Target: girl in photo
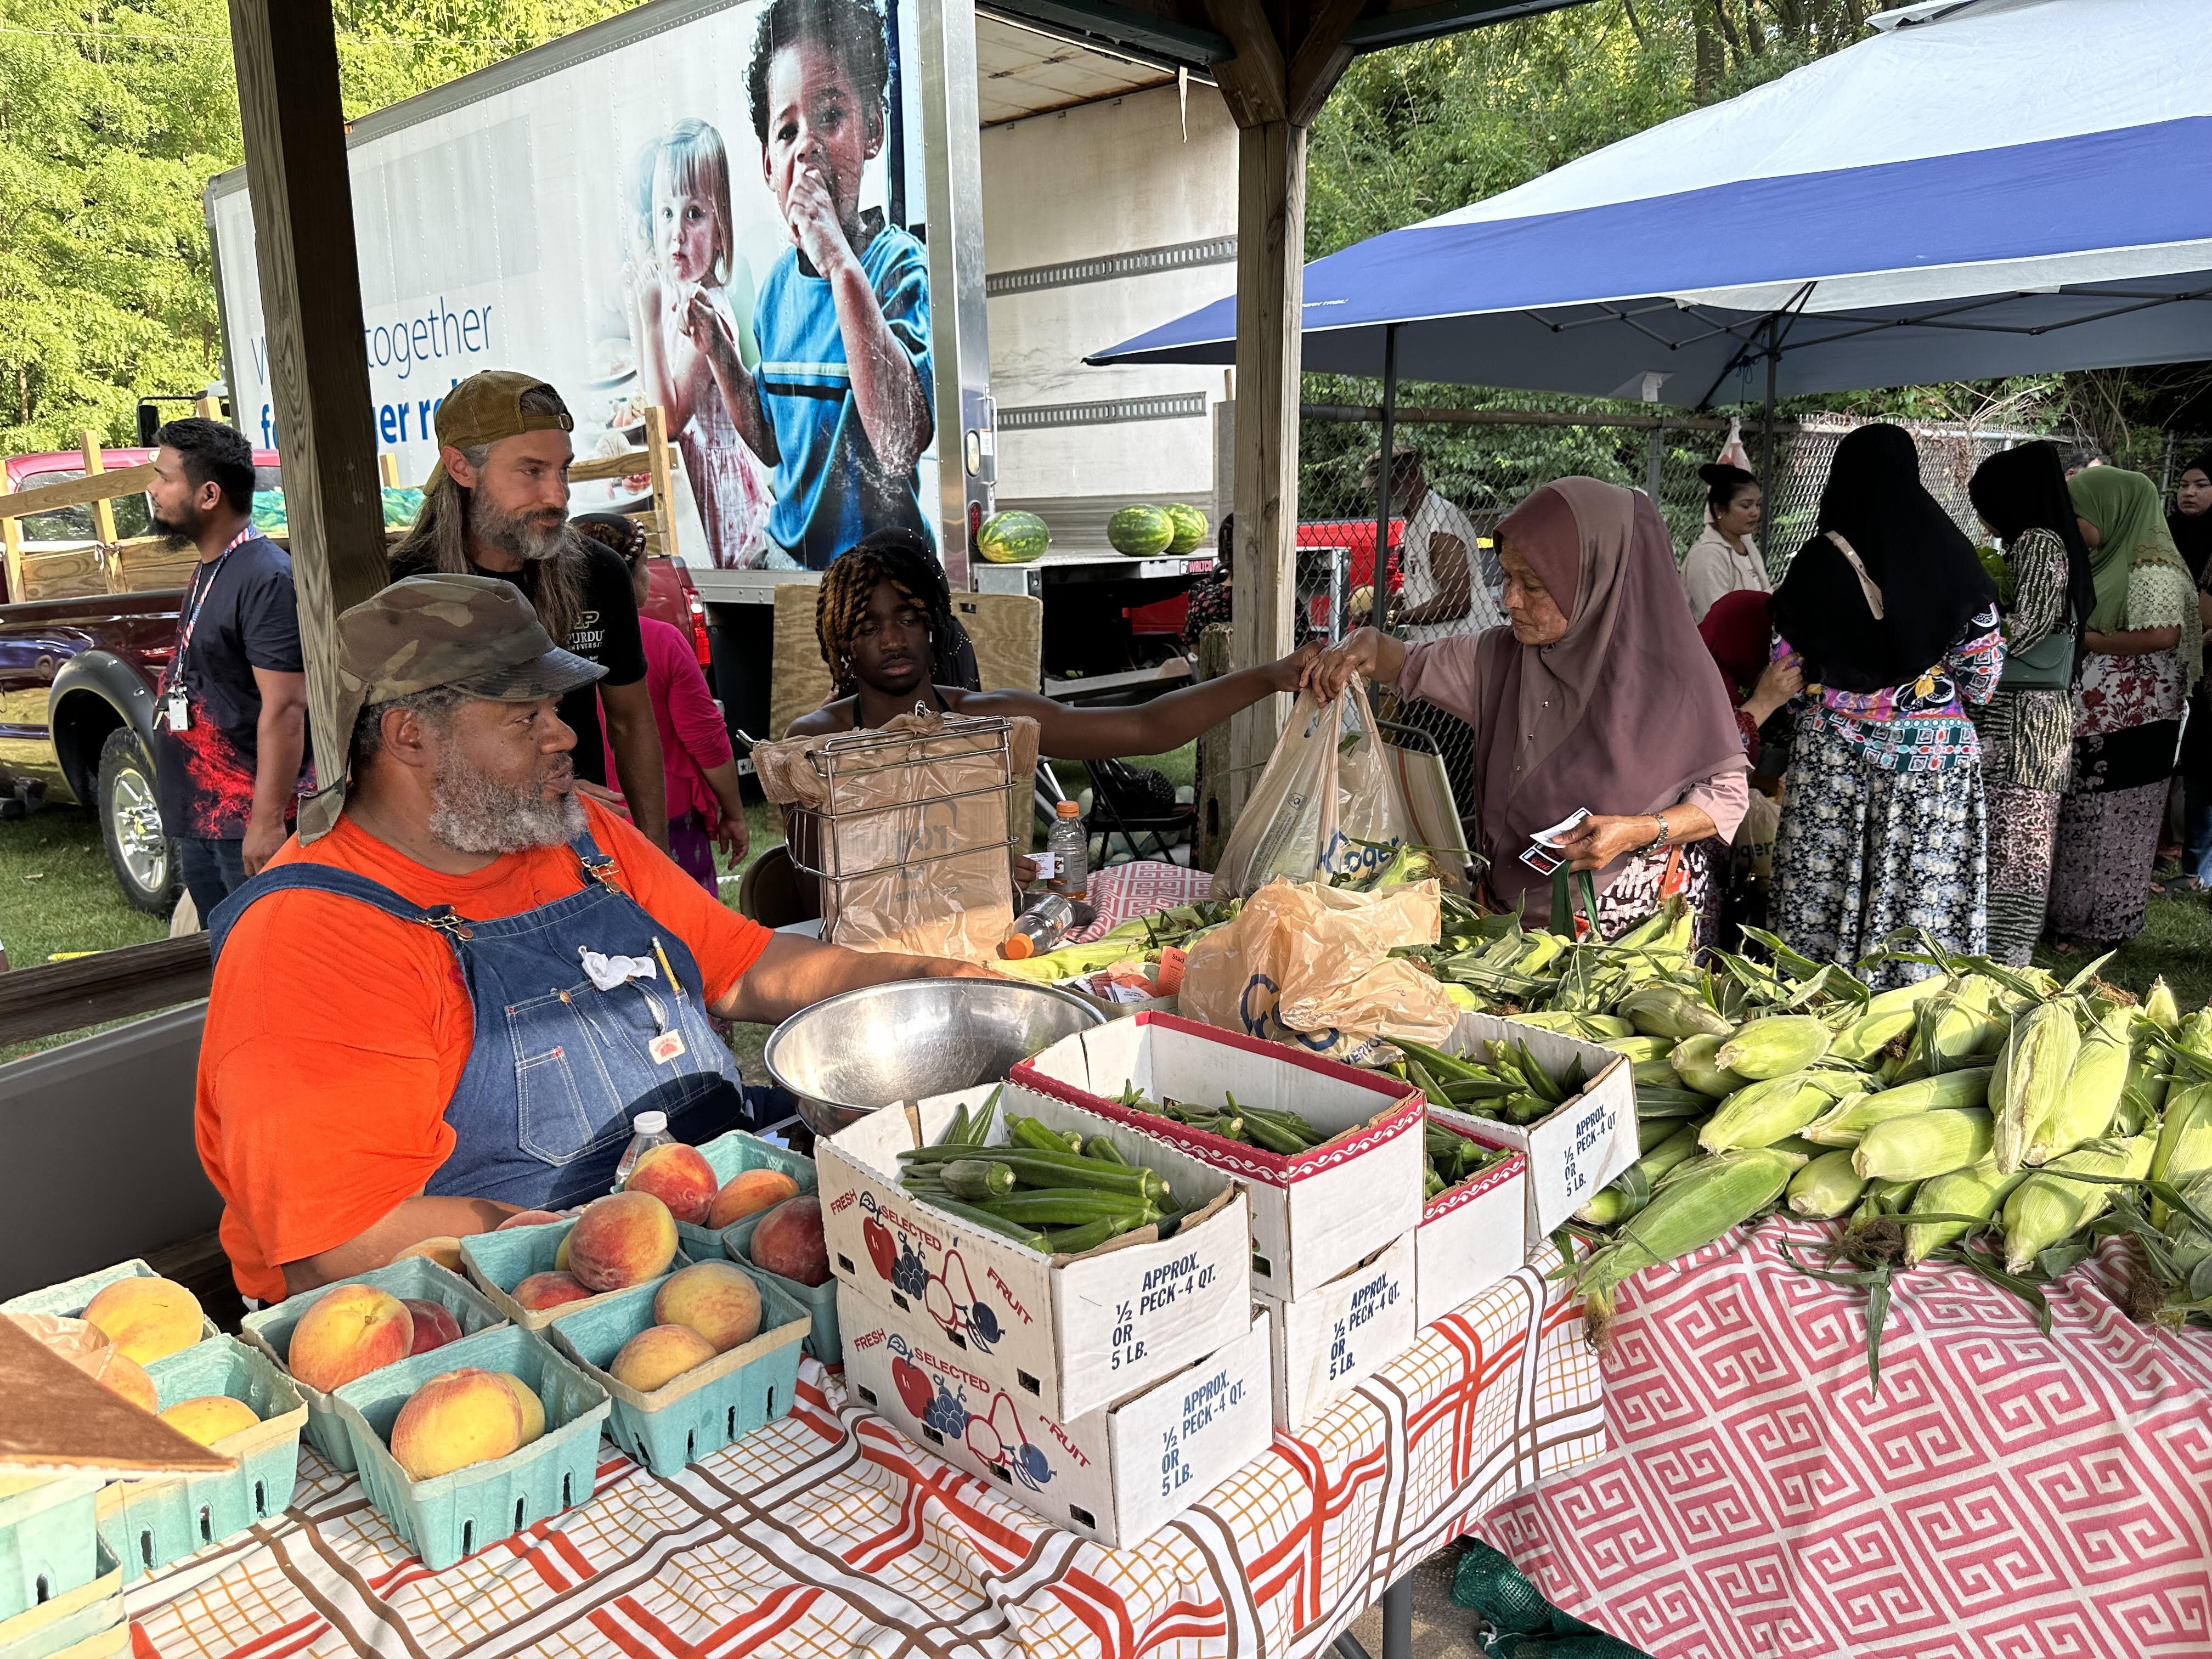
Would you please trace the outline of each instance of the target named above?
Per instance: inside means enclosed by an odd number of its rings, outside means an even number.
[[[665,409],[717,568],[750,568],[761,562],[772,502],[763,469],[742,441],[714,383],[708,356],[709,343],[736,355],[750,370],[760,361],[752,325],[754,293],[750,267],[733,246],[727,157],[720,135],[712,125],[689,118],[678,122],[641,157],[638,181],[645,208],[648,249],[626,267],[625,276],[645,397]]]

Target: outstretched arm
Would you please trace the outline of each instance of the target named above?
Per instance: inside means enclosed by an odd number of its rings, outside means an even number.
[[[1224,676],[1126,708],[1071,709],[1034,693],[1007,691],[967,695],[959,701],[960,714],[1035,718],[1040,726],[1040,753],[1055,759],[1085,760],[1160,754],[1176,749],[1211,727],[1273,693],[1295,691],[1307,665],[1319,653],[1316,641],[1273,663]]]
[[[795,935],[777,933],[734,987],[711,1011],[720,1018],[739,1022],[778,1024],[794,1012],[838,994],[876,984],[933,977],[990,977],[987,969],[953,958],[858,951]]]

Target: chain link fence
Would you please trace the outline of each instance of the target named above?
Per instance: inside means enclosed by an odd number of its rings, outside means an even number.
[[[1396,415],[1395,441],[1419,453],[1428,483],[1467,514],[1479,537],[1489,538],[1499,520],[1534,489],[1558,477],[1580,474],[1644,490],[1662,510],[1680,559],[1704,526],[1706,487],[1697,469],[1716,459],[1728,438],[1727,421],[1644,416],[1591,417],[1538,410],[1413,409]],[[1328,618],[1306,595],[1316,585],[1307,571],[1320,545],[1342,545],[1351,623],[1366,620],[1362,590],[1372,584],[1376,501],[1361,479],[1380,441],[1379,410],[1356,405],[1307,405],[1300,428],[1301,611],[1328,634]],[[1776,423],[1765,521],[1758,538],[1774,579],[1814,531],[1820,497],[1838,444],[1861,421],[1838,416]],[[1986,538],[1967,497],[1967,481],[1985,457],[2037,434],[1960,424],[1905,422],[1920,451],[1923,483],[1977,543]],[[1417,703],[1394,716],[1429,733],[1443,757],[1462,813],[1473,800],[1473,736],[1463,722]],[[1739,428],[1753,471],[1761,471],[1765,435],[1755,417]],[[1395,587],[1397,523],[1394,520],[1385,580]]]

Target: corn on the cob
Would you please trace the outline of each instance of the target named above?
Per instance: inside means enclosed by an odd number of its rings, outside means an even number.
[[[1637,1213],[1649,1203],[1651,1194],[1669,1172],[1699,1152],[1694,1127],[1684,1125],[1654,1148],[1645,1152],[1627,1173],[1599,1192],[1576,1216],[1589,1225],[1614,1225]]]
[[[1895,1039],[1914,1030],[1917,1015],[1914,1006],[1909,1004],[1897,1008],[1861,1013],[1835,1038],[1828,1051],[1831,1057],[1856,1065],[1869,1061]]]
[[[2168,1100],[2163,1122],[2156,1137],[2148,1173],[2152,1178],[2185,1188],[2212,1169],[2212,1083],[2191,1085],[2174,1091]],[[2154,1224],[2164,1226],[2168,1206],[2154,1199],[2150,1212]]]
[[[1832,1151],[1812,1159],[1791,1176],[1787,1192],[1789,1207],[1796,1214],[1815,1219],[1826,1219],[1842,1215],[1856,1203],[1867,1182],[1852,1167],[1852,1154],[1847,1151]]]
[[[2079,1052],[2080,1040],[2073,1003],[2070,1000],[2042,1003],[2027,1012],[2014,1024],[1997,1062],[2003,1076],[2002,1094],[1992,1085],[1990,1105],[1996,1116],[1995,1149],[2001,1171],[2008,1174],[2019,1168],[2039,1127],[2057,1103]]]
[[[1894,1217],[1908,1207],[1921,1183],[1911,1181],[1869,1181],[1852,1216],[1852,1224],[1857,1226],[1882,1217]]]
[[[1966,1109],[1985,1105],[1990,1067],[1978,1067],[1950,1072],[1891,1088],[1846,1096],[1803,1131],[1807,1139],[1828,1146],[1855,1146],[1873,1124],[1932,1109]]]
[[[2162,975],[2155,979],[2143,1006],[2142,1016],[2160,1031],[2170,1036],[2178,1033],[2182,1020],[2177,1000]]]
[[[1973,1062],[1976,1058],[1993,1054],[2007,1034],[2005,1024],[1990,1015],[1985,996],[1977,996],[1968,989],[1946,991],[1921,1003],[1917,1011],[1917,1035],[1921,1043],[1920,1061],[1930,1074],[1939,1074]]]
[[[1756,1081],[1777,1078],[1806,1069],[1826,1054],[1831,1034],[1820,1019],[1806,1015],[1781,1015],[1756,1018],[1741,1026],[1722,1043],[1713,1057],[1715,1065]]]
[[[1938,1176],[1923,1182],[1908,1206],[1903,1257],[1907,1265],[1917,1263],[1936,1249],[1966,1234],[1972,1222],[1914,1222],[1911,1215],[1958,1214],[1975,1217],[1984,1222],[1995,1215],[2014,1188],[2027,1177],[2024,1170],[2007,1176],[1998,1170],[1994,1158],[1986,1158],[1970,1167]]]
[[[1677,1041],[1670,1055],[1671,1064],[1683,1084],[1698,1092],[1719,1100],[1753,1080],[1717,1066],[1713,1058],[1724,1039],[1711,1034],[1702,1033]]]
[[[1870,998],[1863,1012],[1869,1015],[1884,1015],[1900,1011],[1911,1011],[1922,1000],[1943,990],[1948,982],[1942,975],[1931,975],[1919,980],[1876,994]]]
[[[1770,1147],[1736,1150],[1701,1159],[1655,1191],[1649,1206],[1624,1227],[1616,1241],[1596,1252],[1584,1265],[1579,1278],[1583,1290],[1595,1298],[1604,1297],[1613,1286],[1641,1268],[1669,1261],[1711,1243],[1774,1201],[1805,1159]]]
[[[1830,1097],[1802,1073],[1749,1084],[1721,1103],[1700,1131],[1700,1144],[1713,1152],[1765,1146],[1802,1130],[1830,1105]]]
[[[2140,1026],[2131,1044],[2130,1063],[2119,1110],[2115,1115],[2114,1132],[2131,1136],[2155,1124],[2166,1102],[2173,1064],[2172,1054],[2161,1043],[2149,1040]]]
[[[2122,1097],[2130,1064],[2129,1033],[2134,1021],[2131,1010],[2116,1009],[2106,1014],[2082,1040],[2060,1097],[2031,1134],[2021,1161],[2033,1168],[2107,1133]]]
[[[1923,1181],[1969,1166],[1990,1153],[1992,1138],[1991,1116],[1986,1110],[1929,1111],[1887,1120],[1868,1129],[1854,1152],[1854,1168],[1869,1180]]]
[[[2146,1133],[2122,1142],[2095,1142],[2053,1159],[2013,1191],[2004,1204],[2005,1247],[2008,1270],[2017,1274],[2027,1271],[2044,1250],[2075,1233],[2105,1213],[2114,1188],[2105,1182],[2069,1181],[2064,1176],[2075,1172],[2138,1179],[2147,1176],[2156,1142]]]
[[[1532,1025],[1589,1042],[1601,1042],[1634,1036],[1635,1029],[1627,1019],[1613,1014],[1560,1011],[1547,1011],[1515,1015],[1515,1023]]]
[[[2176,1041],[2184,1050],[2197,1059],[2212,1061],[2212,1006],[2196,1011],[2184,1018],[2176,1035]]]
[[[1670,1038],[1636,1036],[1628,1037],[1607,1039],[1600,1045],[1626,1056],[1631,1061],[1632,1079],[1635,1083],[1671,1087],[1679,1084],[1679,1076],[1668,1060],[1675,1043]]]
[[[1731,1030],[1729,1024],[1703,1001],[1672,983],[1656,982],[1639,986],[1620,1000],[1616,1012],[1628,1019],[1638,1033],[1679,1039],[1702,1032],[1723,1036]]]
[[[1650,1152],[1680,1131],[1685,1125],[1679,1120],[1639,1118],[1638,1124],[1640,1156]]]

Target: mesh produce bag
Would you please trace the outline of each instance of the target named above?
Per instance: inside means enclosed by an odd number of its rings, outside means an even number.
[[[1474,1611],[1493,1628],[1480,1638],[1484,1651],[1498,1659],[1650,1659],[1644,1651],[1557,1610],[1501,1552],[1479,1540],[1471,1540],[1455,1574],[1451,1597],[1455,1605]]]

